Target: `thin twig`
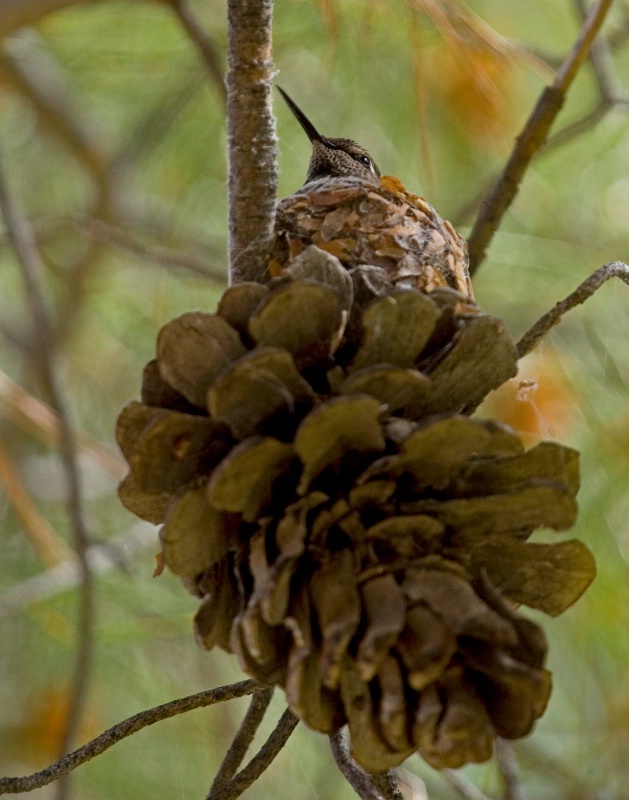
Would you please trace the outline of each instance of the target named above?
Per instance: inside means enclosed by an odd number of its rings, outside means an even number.
[[[60,440],[60,428],[58,416],[54,410],[11,379],[7,374],[0,369],[0,411],[3,417],[45,445],[58,444]],[[123,479],[128,470],[128,465],[121,457],[84,432],[76,431],[76,440],[80,455],[88,458],[101,469],[117,480]]]
[[[526,794],[521,779],[520,772],[514,752],[511,744],[503,739],[498,738],[496,742],[496,759],[504,785],[504,789],[503,800],[526,800]]]
[[[597,37],[593,42],[590,49],[589,58],[601,94],[604,99],[608,100],[621,94],[622,87],[615,73],[611,51],[610,47],[604,37]],[[583,0],[575,0],[575,5],[583,21],[585,21],[589,12],[588,4]]]
[[[242,770],[226,785],[217,792],[209,795],[207,800],[234,800],[242,794],[249,786],[253,784],[270,765],[279,753],[299,722],[299,718],[294,715],[290,709],[286,709],[272,732],[258,753],[249,762],[246,767]]]
[[[252,680],[247,680],[237,683],[215,688],[169,702],[141,712],[119,723],[76,750],[45,769],[28,776],[0,778],[0,794],[14,794],[28,792],[48,784],[104,752],[118,742],[144,728],[162,720],[193,710],[251,694],[258,689],[259,684]]]
[[[41,603],[51,598],[74,588],[80,584],[80,568],[73,553],[71,558],[14,584],[0,594],[0,620],[24,613]],[[135,557],[155,548],[155,532],[153,526],[145,522],[139,522],[103,544],[93,544],[87,552],[91,571],[95,576],[116,568],[129,571]]]
[[[609,279],[617,277],[629,286],[629,266],[619,261],[615,261],[604,265],[598,269],[563,300],[558,302],[552,309],[541,317],[521,338],[517,344],[518,357],[522,358],[532,351],[539,341],[558,323],[567,312],[581,304],[590,297]]]
[[[77,226],[89,236],[104,244],[113,245],[126,250],[143,259],[148,259],[166,267],[174,267],[216,282],[224,285],[227,279],[226,270],[213,267],[206,260],[191,253],[153,244],[148,244],[142,241],[133,233],[102,220],[86,216],[75,220]],[[224,263],[224,256],[217,251],[214,257]]]
[[[211,797],[230,782],[242,762],[251,743],[263,719],[273,695],[274,687],[266,687],[260,689],[253,694],[246,714],[223,760],[212,784],[208,797]]]
[[[15,464],[0,437],[0,483],[3,487],[5,493],[15,512],[20,519],[26,536],[40,560],[45,566],[50,568],[66,561],[74,562],[75,557],[73,552],[62,538],[39,512],[26,489]]]
[[[482,792],[462,774],[452,769],[443,769],[441,773],[463,800],[491,800]]]
[[[208,72],[220,94],[222,101],[226,103],[227,95],[225,83],[225,75],[220,56],[213,42],[205,31],[187,3],[182,0],[171,0],[172,7],[186,32],[200,53]]]
[[[329,737],[333,756],[341,772],[361,800],[384,800],[383,796],[374,783],[372,776],[352,760],[349,749],[349,738],[347,728],[345,726]]]
[[[145,156],[159,144],[178,121],[205,82],[205,75],[195,67],[191,75],[181,66],[176,72],[178,76],[183,75],[183,80],[179,78],[177,87],[168,85],[162,89],[152,106],[142,117],[129,135],[125,137],[124,145],[110,162],[109,168],[111,175],[116,175],[129,165],[134,163],[140,156]]]
[[[584,61],[588,56],[592,43],[602,24],[613,0],[597,0],[589,14],[570,53],[559,69],[552,84],[545,88],[535,108],[526,123],[501,176],[493,189],[483,202],[478,216],[468,241],[470,257],[470,271],[473,275],[484,259],[488,247],[504,215],[516,196],[522,179],[532,159],[545,142],[551,127],[565,100],[566,93]]]
[[[77,627],[78,647],[72,681],[67,720],[63,733],[60,749],[62,755],[71,748],[79,726],[91,673],[93,646],[94,600],[93,582],[87,556],[90,541],[83,517],[83,504],[77,455],[76,437],[70,423],[65,401],[54,367],[55,355],[42,284],[44,267],[31,229],[10,196],[3,172],[0,167],[0,202],[8,236],[14,248],[21,266],[33,325],[33,337],[39,375],[51,405],[57,414],[59,425],[61,457],[67,484],[67,507],[73,534],[74,547],[81,569],[80,601]]]

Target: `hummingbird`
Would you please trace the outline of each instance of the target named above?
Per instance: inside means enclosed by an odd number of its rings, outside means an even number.
[[[313,151],[309,164],[305,183],[324,178],[353,176],[377,182],[381,174],[377,165],[366,149],[352,139],[344,138],[330,138],[322,136],[308,118],[286,92],[278,86],[278,90],[308,136],[312,144]]]
[[[278,86],[279,91],[312,143],[312,152],[304,185],[292,194],[278,202],[276,213],[275,240],[267,268],[270,278],[284,275],[293,260],[311,245],[336,257],[347,270],[367,266],[379,269],[391,285],[415,288],[428,293],[449,286],[473,303],[466,242],[448,222],[443,220],[426,200],[408,191],[395,176],[382,176],[377,165],[366,149],[352,139],[324,137],[285,91]]]

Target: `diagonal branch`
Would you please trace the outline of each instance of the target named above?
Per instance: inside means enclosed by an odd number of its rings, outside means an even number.
[[[246,680],[238,683],[215,688],[169,702],[141,712],[117,724],[102,734],[43,770],[28,776],[0,778],[0,794],[13,794],[29,792],[35,789],[48,784],[104,752],[118,742],[144,728],[162,720],[193,710],[251,694],[260,687],[254,680]]]
[[[213,42],[205,31],[185,0],[171,0],[173,10],[187,34],[197,48],[209,74],[219,92],[222,101],[226,103],[226,96],[225,77],[220,55]]]
[[[565,100],[568,89],[589,53],[594,39],[602,24],[613,0],[597,0],[587,17],[572,50],[559,69],[551,86],[546,87],[519,137],[502,174],[493,189],[484,201],[468,241],[470,258],[470,271],[473,275],[484,259],[489,245],[504,215],[516,196],[522,179],[532,159],[543,145],[551,127]]]
[[[558,324],[567,312],[586,301],[590,297],[609,279],[617,277],[629,286],[629,265],[616,261],[604,265],[598,269],[588,278],[579,285],[576,290],[563,300],[558,302],[552,309],[541,317],[521,338],[517,344],[518,357],[522,358],[532,351],[538,343],[554,326]]]

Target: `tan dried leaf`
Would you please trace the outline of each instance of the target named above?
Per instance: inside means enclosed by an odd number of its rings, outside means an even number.
[[[518,639],[514,626],[484,603],[468,582],[448,572],[434,570],[420,569],[410,566],[406,571],[402,588],[410,604],[421,603],[443,618],[453,633],[458,636],[466,636],[515,645]]]
[[[566,530],[575,523],[577,508],[574,498],[565,486],[547,481],[532,481],[512,493],[489,496],[441,501],[425,500],[401,504],[401,512],[407,514],[424,513],[435,517],[454,530],[477,536],[481,534],[530,532],[539,528],[551,528],[557,530]]]
[[[157,356],[160,372],[164,379],[192,403],[198,407],[205,408],[208,389],[220,374],[235,360],[246,352],[237,332],[222,317],[197,311],[185,313],[166,324],[159,332],[157,342]]]
[[[310,728],[328,734],[335,732],[346,722],[338,693],[323,686],[320,676],[318,654],[313,644],[312,631],[312,618],[306,592],[302,591],[294,597],[290,612],[284,623],[292,635],[293,644],[290,650],[285,688],[288,705]]]
[[[299,486],[299,493],[304,494],[314,479],[326,468],[332,466],[338,467],[344,455],[350,452],[360,454],[375,453],[384,450],[385,442],[379,419],[381,409],[378,400],[367,396],[354,395],[335,398],[323,404],[306,416],[297,430],[294,443],[295,449],[304,465],[304,470]]]
[[[174,492],[179,488],[209,473],[219,461],[229,450],[231,443],[227,427],[208,418],[172,411],[165,411],[146,427],[137,440],[129,464],[139,489],[150,492]]]
[[[353,300],[353,285],[352,280],[347,271],[336,257],[314,245],[310,245],[299,256],[292,261],[286,271],[294,280],[313,280],[328,286],[337,293],[342,308],[347,310],[351,308]]]
[[[470,464],[466,470],[458,494],[496,494],[509,491],[532,479],[541,478],[566,485],[575,496],[580,484],[579,467],[579,453],[573,449],[562,446],[554,442],[542,442],[530,450],[514,457],[500,458],[489,460],[479,460]]]
[[[310,580],[310,590],[314,612],[317,618],[322,640],[319,649],[319,675],[324,686],[332,689],[337,688],[343,660],[348,646],[361,620],[361,606],[356,584],[354,561],[354,555],[348,548],[333,555],[330,561],[320,566]]]
[[[415,748],[409,738],[410,727],[409,722],[409,712],[405,678],[404,674],[397,659],[391,655],[387,655],[378,671],[377,678],[380,697],[377,710],[379,727],[383,737],[387,744],[395,751],[406,753]]]
[[[214,565],[204,576],[204,589],[206,593],[194,618],[195,636],[198,644],[206,650],[211,650],[215,645],[231,653],[230,639],[233,622],[240,608],[240,598],[235,578],[230,564],[225,560]]]
[[[271,437],[251,437],[238,445],[225,457],[214,471],[209,482],[208,489],[210,503],[218,509],[242,514],[245,521],[254,522],[260,518],[273,499],[276,482],[284,476],[290,476],[295,455],[292,445],[283,443]]]
[[[256,434],[271,434],[294,414],[304,413],[314,402],[314,394],[310,386],[297,371],[291,354],[281,348],[259,347],[236,361],[215,383],[208,394],[208,407],[213,418],[227,424],[235,437],[241,439]]]
[[[471,686],[465,684],[461,668],[454,668],[447,671],[436,685],[429,686],[420,696],[413,732],[414,738],[421,756],[432,766],[437,769],[451,768],[456,769],[467,763],[480,763],[489,759],[492,754],[495,731],[483,703]]]
[[[426,296],[419,292],[402,292],[386,296],[370,305],[365,311],[363,317],[364,338],[350,369],[354,372],[376,364],[388,364],[403,367],[411,367],[425,346],[434,328],[439,312],[437,306]]]
[[[506,541],[497,535],[472,542],[465,548],[470,570],[477,575],[484,570],[492,585],[516,603],[522,603],[553,616],[559,615],[577,601],[596,576],[596,563],[591,551],[582,541],[574,540],[547,544],[516,541]]]
[[[428,373],[434,384],[433,395],[423,410],[423,414],[454,412],[479,403],[489,392],[517,374],[517,353],[513,339],[502,321],[491,316],[479,315],[468,320],[456,335],[452,346],[439,363]]]
[[[356,656],[356,665],[362,681],[369,682],[379,670],[396,640],[405,623],[406,602],[401,589],[393,575],[388,574],[371,579],[360,586],[360,593],[363,609],[363,622],[365,629],[360,639]]]
[[[155,524],[160,524],[164,521],[171,498],[170,492],[148,492],[139,488],[133,474],[129,473],[121,482],[118,487],[118,496],[123,505],[131,512],[142,519]]]
[[[248,333],[248,321],[260,303],[269,292],[269,288],[263,284],[255,282],[242,282],[226,289],[219,301],[216,314],[223,318],[241,335]]]
[[[162,545],[162,552],[165,562],[172,572],[183,577],[194,577],[224,557],[230,548],[237,545],[239,537],[238,522],[232,517],[210,506],[204,489],[195,489],[187,492],[170,504],[165,524],[160,531],[160,538]]]
[[[136,401],[130,401],[122,410],[117,418],[115,435],[117,444],[126,460],[130,460],[138,440],[150,423],[165,415],[167,411],[161,408],[155,408]]]
[[[331,344],[342,322],[341,308],[337,294],[333,289],[318,283],[302,282],[287,284],[279,287],[264,299],[249,322],[249,331],[257,344],[282,348],[291,353],[299,369],[328,358]]]
[[[395,647],[408,671],[407,681],[414,690],[421,690],[439,677],[456,651],[456,640],[454,634],[441,618],[427,607],[421,604],[407,610],[405,625],[399,637]]]
[[[368,684],[361,680],[350,659],[344,664],[341,676],[341,695],[350,731],[351,754],[357,763],[370,771],[378,772],[390,769],[398,765],[410,755],[414,748],[401,752],[393,750],[382,736],[377,724],[377,713]]]
[[[250,603],[236,618],[231,632],[230,641],[231,650],[239,657],[242,668],[258,681],[268,684],[284,683],[286,676],[290,638],[288,631],[282,626],[270,626],[263,620],[260,609],[257,605]]]
[[[382,405],[386,407],[387,413],[410,410],[412,416],[412,409],[418,404],[423,408],[431,388],[431,381],[417,370],[390,366],[374,366],[354,372],[339,386],[339,394],[367,394],[379,400]]]

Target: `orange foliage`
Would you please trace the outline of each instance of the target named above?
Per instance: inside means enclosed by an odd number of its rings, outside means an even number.
[[[458,128],[488,150],[496,150],[513,131],[514,123],[508,98],[516,96],[517,92],[514,84],[513,61],[495,50],[478,46],[464,46],[459,42],[457,47],[447,46],[435,46],[426,61],[430,76],[431,90],[438,95],[442,104],[447,107],[456,120]]]
[[[529,356],[520,367],[519,374],[490,395],[480,409],[480,414],[493,417],[505,423],[516,430],[522,437],[525,443],[530,446],[544,439],[562,438],[568,436],[576,421],[576,398],[574,388],[567,379],[558,356],[547,350],[543,356]]]
[[[59,749],[67,721],[69,702],[69,693],[67,687],[49,686],[40,694],[32,699],[30,709],[26,712],[22,721],[16,728],[13,739],[23,756],[28,755],[37,763],[52,761],[59,757]],[[96,737],[101,731],[100,720],[92,708],[88,707],[80,725],[78,741],[82,743]]]

